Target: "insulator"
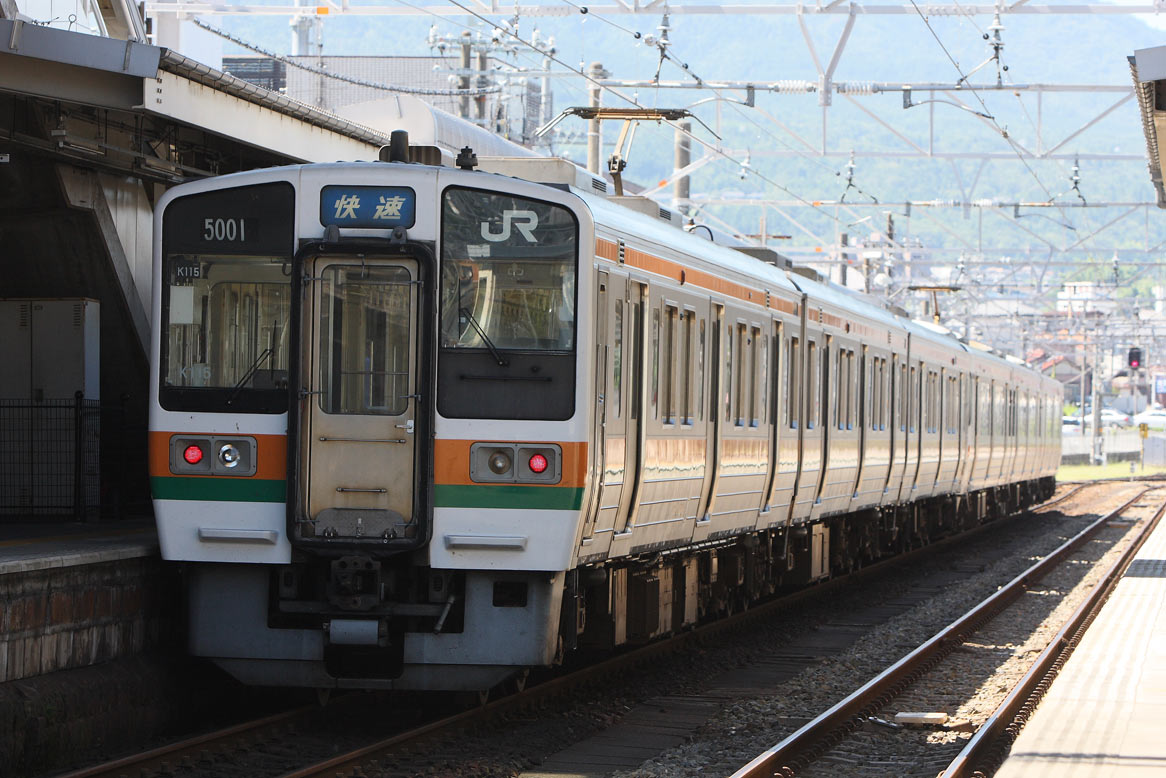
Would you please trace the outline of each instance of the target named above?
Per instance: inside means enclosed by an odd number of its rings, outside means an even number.
[[[812,92],[817,88],[817,84],[813,82],[802,80],[784,80],[776,82],[769,90],[779,94],[799,94]]]
[[[871,95],[876,93],[873,82],[835,82],[834,87],[839,94],[863,95]]]

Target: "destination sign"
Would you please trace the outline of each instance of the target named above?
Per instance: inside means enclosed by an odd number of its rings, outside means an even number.
[[[335,225],[339,227],[378,228],[411,227],[415,224],[415,193],[411,188],[367,186],[327,186],[322,189],[320,203],[320,221],[323,226]]]
[[[293,233],[295,202],[294,188],[285,181],[204,192],[175,199],[165,210],[163,218],[163,235],[164,253],[171,256],[180,254],[199,255],[216,254],[289,255],[294,244]],[[196,268],[184,266],[175,281],[192,279]]]

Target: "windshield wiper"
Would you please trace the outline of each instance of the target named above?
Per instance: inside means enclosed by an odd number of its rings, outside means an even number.
[[[246,382],[251,379],[262,363],[275,352],[269,347],[263,350],[256,358],[248,369],[234,386],[231,393],[226,400],[226,404],[230,405],[240,392]]]
[[[463,306],[459,308],[459,313],[465,316],[480,337],[499,366],[505,367],[508,366],[508,361],[503,358],[498,350],[489,337],[468,308]]]

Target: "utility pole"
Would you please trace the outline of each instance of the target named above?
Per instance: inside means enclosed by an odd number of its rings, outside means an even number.
[[[462,33],[460,47],[460,67],[462,74],[459,78],[459,89],[469,92],[471,84],[469,73],[471,67],[472,45],[472,35],[468,30]],[[470,98],[467,93],[459,98],[459,117],[469,120],[470,116]]]
[[[674,170],[682,170],[691,163],[691,122],[680,122],[677,127],[675,135]],[[673,186],[674,207],[686,216],[690,210],[687,202],[690,196],[690,177],[686,174],[677,178]],[[761,242],[764,246],[764,235]],[[762,217],[764,223],[764,211]],[[765,231],[763,226],[762,233]]]
[[[477,68],[478,72],[477,85],[478,89],[484,89],[488,84],[488,79],[487,75],[488,67],[488,54],[484,47],[477,53]],[[486,109],[487,105],[485,92],[475,97],[477,118],[480,120],[480,125],[487,128],[492,132],[496,132],[498,128],[486,125]]]
[[[1093,368],[1091,378],[1091,386],[1093,434],[1093,461],[1096,466],[1105,464],[1103,437],[1101,427],[1100,407],[1101,403],[1100,398],[1099,383],[1097,379],[1097,375],[1100,364],[1100,340],[1095,338],[1094,348]]]
[[[587,169],[593,173],[599,173],[601,169],[601,121],[597,116],[589,120],[588,129],[588,142]],[[592,80],[590,86],[590,106],[596,109],[600,107],[602,90],[598,83],[602,79],[609,76],[600,62],[593,62],[589,69],[589,75]]]
[[[849,252],[846,250],[849,244],[849,236],[847,232],[840,235],[840,245],[841,249],[840,253],[841,279],[841,284],[845,289],[848,285],[849,257]]]

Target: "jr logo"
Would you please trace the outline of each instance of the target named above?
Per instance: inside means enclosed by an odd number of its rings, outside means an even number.
[[[533,231],[538,227],[538,216],[534,211],[526,210],[508,210],[502,212],[502,228],[500,233],[494,233],[489,222],[481,222],[480,229],[482,238],[491,242],[500,242],[508,240],[511,236],[512,225],[530,243],[537,243]]]

